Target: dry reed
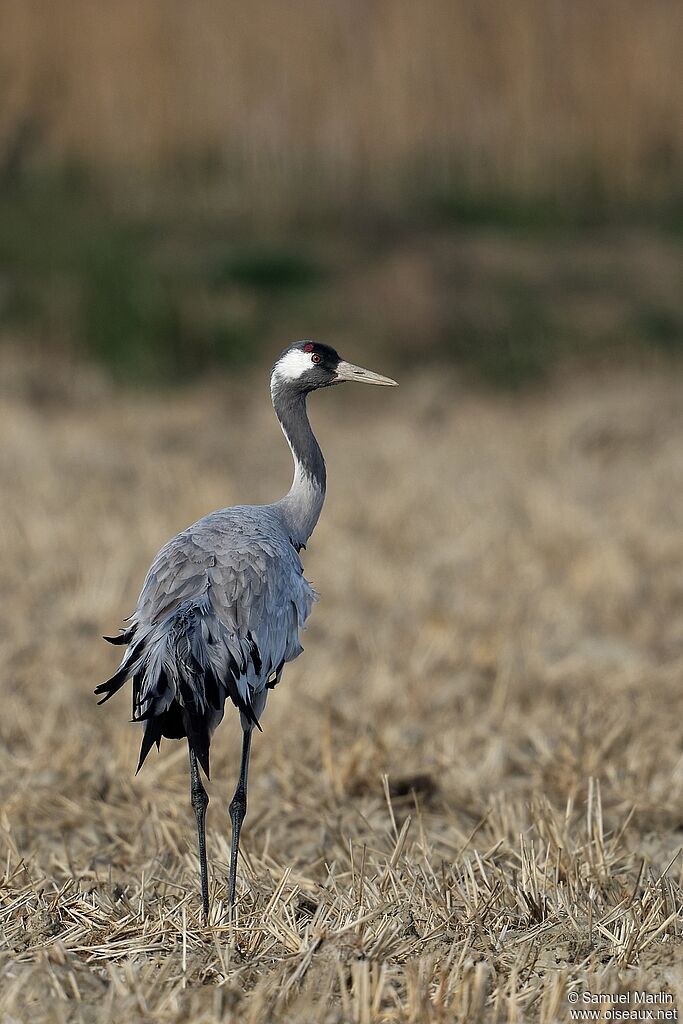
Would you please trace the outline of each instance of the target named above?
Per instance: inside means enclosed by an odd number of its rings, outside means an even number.
[[[152,0],[94,4],[87,0],[54,2],[1,0],[0,5],[0,80],[3,91],[0,138],[6,149],[29,137],[44,160],[79,159],[91,164],[151,170],[175,161],[217,160],[224,166],[223,189],[242,206],[267,203],[281,207],[364,200],[395,204],[412,191],[440,192],[452,187],[524,197],[540,192],[561,198],[574,191],[595,186],[610,196],[647,200],[679,192],[683,151],[683,78],[678,70],[683,8],[676,0],[556,0],[519,0],[514,4],[473,0],[376,0],[366,3],[261,0],[248,6],[232,0]]]

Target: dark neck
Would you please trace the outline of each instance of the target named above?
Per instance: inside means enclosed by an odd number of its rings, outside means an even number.
[[[281,510],[293,542],[298,546],[304,546],[314,530],[324,502],[326,486],[326,471],[322,453],[310,425],[306,408],[306,395],[285,385],[272,388],[273,405],[280,424],[291,449],[295,465],[293,482],[288,494],[277,503]]]

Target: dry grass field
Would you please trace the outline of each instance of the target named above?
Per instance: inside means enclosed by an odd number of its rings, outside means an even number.
[[[213,908],[209,927],[200,924],[195,833],[184,748],[168,741],[134,779],[139,734],[124,695],[98,709],[91,689],[111,671],[117,655],[100,640],[131,610],[147,564],[164,539],[207,511],[235,501],[269,501],[290,483],[289,455],[274,422],[263,376],[159,394],[117,392],[82,368],[33,367],[2,349],[0,423],[0,796],[0,1012],[3,1022],[297,1022],[329,1024],[564,1021],[569,1018],[568,993],[646,990],[683,998],[681,843],[683,835],[683,409],[680,377],[655,372],[559,382],[545,393],[508,398],[468,395],[449,374],[413,374],[396,393],[348,387],[314,397],[310,405],[331,473],[326,509],[305,557],[307,574],[321,594],[299,658],[273,695],[255,743],[236,928],[224,923],[229,801],[238,764],[238,726],[230,716],[214,739],[208,822]]]

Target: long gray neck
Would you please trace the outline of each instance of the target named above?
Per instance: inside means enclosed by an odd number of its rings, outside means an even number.
[[[277,504],[280,509],[293,542],[299,547],[306,544],[316,525],[324,502],[326,487],[326,470],[321,450],[311,428],[307,413],[305,393],[288,386],[275,384],[271,389],[273,405],[284,434],[289,444],[294,460],[294,478],[289,492]]]

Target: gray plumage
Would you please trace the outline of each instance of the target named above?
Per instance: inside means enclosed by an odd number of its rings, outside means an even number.
[[[305,578],[299,554],[316,525],[324,501],[326,482],[325,465],[305,412],[308,392],[349,379],[387,385],[395,382],[342,361],[333,348],[302,341],[285,350],[273,369],[271,388],[272,402],[295,461],[293,486],[281,500],[266,506],[243,505],[212,512],[173,538],[154,557],[127,628],[109,642],[126,645],[126,651],[114,675],[94,691],[106,702],[130,678],[133,683],[133,720],[144,724],[138,771],[154,743],[159,747],[162,738],[187,738],[190,754],[193,804],[198,822],[204,912],[208,915],[208,890],[203,818],[208,800],[197,766],[197,761],[208,777],[211,736],[224,716],[226,702],[231,701],[240,712],[244,739],[240,780],[229,811],[234,822],[229,899],[234,904],[236,863],[240,829],[246,810],[246,787],[251,731],[259,726],[269,689],[279,682],[284,665],[302,652],[299,636],[317,596]]]
[[[239,506],[214,512],[184,530],[163,547],[152,562],[125,636],[129,646],[116,674],[102,688],[110,697],[128,678],[133,677],[133,719],[146,722],[138,769],[152,745],[166,735],[174,739],[181,725],[208,776],[210,737],[223,717],[226,700],[231,699],[242,714],[243,729],[257,724],[266,702],[267,687],[277,682],[284,665],[302,652],[298,631],[303,628],[317,595],[304,578],[301,560],[290,538],[288,522],[279,504],[267,506]]]

